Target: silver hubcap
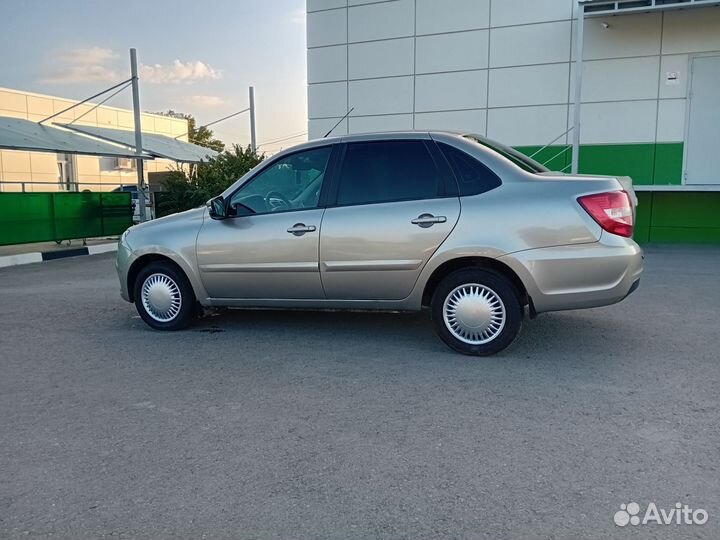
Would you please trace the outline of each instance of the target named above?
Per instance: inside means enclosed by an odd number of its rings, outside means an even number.
[[[472,345],[479,345],[488,343],[495,339],[503,330],[506,320],[506,312],[504,304],[495,291],[483,285],[471,283],[458,286],[447,295],[443,307],[443,315],[446,326],[453,336],[465,343]]]
[[[155,273],[146,278],[143,284],[141,291],[142,302],[146,312],[155,320],[159,322],[171,322],[178,314],[182,306],[182,298],[180,290],[178,286],[174,280],[165,274]]]

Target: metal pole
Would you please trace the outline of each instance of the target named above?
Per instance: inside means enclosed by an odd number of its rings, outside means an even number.
[[[571,174],[577,174],[579,169],[580,135],[581,92],[582,83],[584,36],[584,26],[585,20],[583,0],[578,0],[577,5],[578,12],[576,35],[575,88],[574,96],[573,131]]]
[[[131,48],[130,52],[133,108],[135,135],[135,152],[137,156],[136,162],[139,218],[141,222],[145,221],[146,217],[145,185],[144,178],[144,163],[142,158],[143,154],[141,124],[141,116],[139,94],[138,74],[137,63],[136,49]]]
[[[250,85],[249,90],[249,101],[250,123],[251,150],[255,153],[257,149],[256,138],[255,113],[254,87]]]

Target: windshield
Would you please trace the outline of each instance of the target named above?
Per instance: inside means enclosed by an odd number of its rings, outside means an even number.
[[[549,169],[536,161],[528,157],[514,149],[497,142],[475,134],[467,134],[464,138],[486,147],[498,153],[518,166],[527,172],[536,174],[538,173],[549,172]]]

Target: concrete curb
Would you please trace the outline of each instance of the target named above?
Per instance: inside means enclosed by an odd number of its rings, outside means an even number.
[[[98,254],[117,251],[117,242],[95,245],[59,250],[40,252],[35,252],[4,256],[0,256],[0,268],[5,267],[35,263],[61,259],[63,258]]]

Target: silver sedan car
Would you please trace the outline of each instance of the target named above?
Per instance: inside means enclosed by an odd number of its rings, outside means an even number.
[[[448,346],[464,354],[489,355],[506,348],[517,336],[526,311],[531,319],[541,312],[596,307],[620,302],[638,286],[643,266],[643,252],[632,239],[636,200],[629,177],[577,176],[555,173],[508,147],[474,135],[415,131],[334,137],[304,143],[267,159],[203,207],[132,227],[120,238],[117,265],[123,299],[134,303],[145,322],[157,330],[175,330],[187,326],[202,307],[399,310],[414,311],[429,308],[437,334]]]

